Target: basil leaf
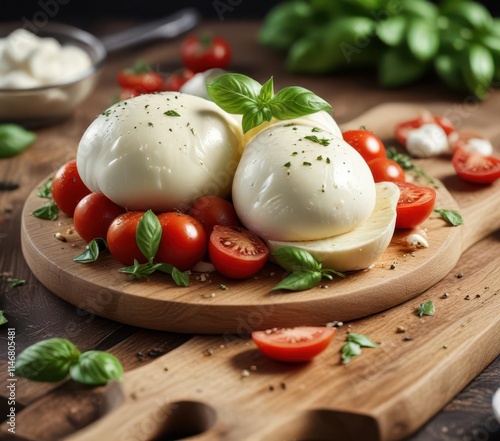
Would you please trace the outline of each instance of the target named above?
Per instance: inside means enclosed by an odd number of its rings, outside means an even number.
[[[68,374],[72,365],[78,362],[80,352],[73,343],[65,339],[59,338],[54,338],[41,341],[30,346],[20,353],[17,358],[15,373],[21,377],[36,381],[42,381],[55,382],[64,379]]]
[[[407,1],[401,3],[402,9],[402,13],[406,15],[411,15],[415,17],[420,17],[429,20],[433,21],[437,19],[438,13],[438,9],[435,5],[430,2],[426,0],[413,0],[409,2]]]
[[[279,266],[288,271],[306,270],[321,271],[321,266],[310,253],[298,247],[286,246],[279,249],[272,253],[273,256]]]
[[[474,43],[465,53],[465,58],[463,66],[464,77],[468,88],[471,92],[475,94],[478,98],[483,99],[488,95],[488,90],[495,73],[495,65],[490,51],[483,46]]]
[[[99,385],[104,384],[110,381],[121,381],[123,377],[123,368],[119,360],[114,355],[101,351],[87,351],[80,355],[77,363],[73,364],[70,368],[70,375],[73,380],[88,385]]]
[[[447,2],[441,9],[441,13],[459,23],[464,27],[482,30],[487,30],[491,28],[493,24],[492,16],[486,7],[478,2],[468,1],[455,1],[451,2]]]
[[[348,341],[356,343],[361,347],[373,348],[377,348],[379,346],[371,340],[366,336],[361,334],[349,333],[347,337]]]
[[[225,111],[232,114],[243,114],[249,108],[258,108],[258,97],[262,86],[258,82],[247,76],[240,74],[224,74],[219,76],[207,84],[207,90],[210,97],[215,103]]]
[[[260,91],[258,98],[260,104],[263,105],[267,104],[268,101],[273,97],[274,93],[273,77],[270,77],[268,81],[263,85]]]
[[[308,270],[301,270],[294,272],[278,284],[272,288],[272,291],[279,290],[285,290],[300,291],[309,289],[313,287],[322,280],[322,274],[320,271]]]
[[[0,310],[0,325],[2,325],[8,322],[7,318],[4,315],[4,311],[2,310]]]
[[[406,17],[400,15],[396,15],[389,18],[378,23],[376,30],[376,33],[382,42],[389,46],[399,46],[403,41],[407,31],[407,26],[408,22]]]
[[[55,203],[51,202],[32,212],[32,214],[36,217],[43,219],[50,220],[56,220],[58,217],[59,209]]]
[[[106,241],[102,238],[96,238],[89,242],[85,251],[79,255],[74,258],[73,257],[73,261],[80,263],[89,263],[94,262],[98,259],[100,251],[104,251],[107,249],[107,245]]]
[[[162,234],[162,227],[156,215],[149,209],[140,219],[137,227],[136,236],[137,245],[144,256],[151,262],[156,255]]]
[[[434,315],[435,311],[435,307],[432,301],[429,301],[425,303],[420,305],[417,309],[417,312],[419,316],[420,317],[424,316],[422,315],[430,316]]]
[[[185,287],[189,286],[189,277],[190,273],[189,271],[183,272],[177,269],[177,268],[170,264],[162,263],[158,265],[158,270],[167,274],[171,275],[173,279],[177,286]]]
[[[20,153],[34,142],[36,138],[35,133],[26,130],[21,126],[14,124],[0,124],[0,158],[5,158],[14,156]]]
[[[454,210],[438,209],[434,209],[434,212],[438,213],[444,220],[453,226],[458,226],[463,224],[463,219],[459,212],[458,212]]]
[[[410,50],[414,57],[422,61],[426,61],[432,59],[436,54],[439,47],[439,38],[438,31],[434,23],[422,18],[416,18],[410,21],[408,30],[407,31],[407,43]]]
[[[306,115],[312,114],[323,110],[332,113],[333,109],[327,102],[316,95],[312,92],[304,88],[295,86],[290,86],[282,89],[268,102],[268,106],[271,112],[272,116],[280,120],[284,120],[291,119]]]
[[[53,178],[49,178],[42,186],[37,189],[37,191],[36,195],[41,198],[52,198],[52,186]]]
[[[428,65],[415,58],[410,56],[403,48],[394,48],[386,51],[380,60],[378,73],[379,81],[383,87],[398,87],[407,85],[417,80],[425,74],[428,68]]]
[[[347,341],[344,345],[341,350],[341,356],[343,364],[347,364],[356,356],[360,355],[362,351],[360,346],[358,343],[351,341]]]
[[[443,82],[453,89],[460,90],[466,90],[467,88],[462,71],[462,64],[460,59],[456,56],[445,54],[439,54],[434,61],[434,67],[436,72]]]
[[[162,264],[149,262],[141,264],[134,258],[134,265],[126,267],[121,268],[117,271],[119,272],[132,275],[137,279],[141,279],[145,278],[155,272]]]
[[[258,126],[266,121],[270,121],[272,118],[269,108],[263,108],[253,107],[248,109],[243,113],[242,122],[242,129],[244,134],[253,128]]]
[[[22,279],[18,279],[8,278],[7,280],[9,284],[10,287],[13,288],[25,285],[26,283],[26,281]]]

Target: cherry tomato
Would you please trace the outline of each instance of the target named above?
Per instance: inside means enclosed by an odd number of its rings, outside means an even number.
[[[397,213],[396,224],[396,228],[413,228],[419,225],[429,218],[433,211],[436,198],[436,192],[431,188],[418,186],[408,182],[400,181],[394,182],[400,188],[400,195],[396,209]]]
[[[368,165],[372,173],[375,182],[391,181],[392,182],[405,180],[405,175],[404,171],[398,163],[390,159],[386,158],[377,158],[368,162]]]
[[[336,333],[336,329],[332,327],[308,327],[307,326],[284,329],[274,329],[263,331],[254,331],[252,334],[252,339],[263,353],[270,358],[280,361],[297,363],[300,362],[307,362],[327,348]]]
[[[109,227],[106,238],[109,251],[115,259],[123,264],[128,266],[133,264],[135,259],[142,263],[148,262],[146,258],[142,253],[137,245],[136,238],[136,232],[139,221],[145,212],[141,211],[133,211],[122,214],[115,218]]]
[[[121,101],[135,97],[140,95],[140,93],[133,89],[127,88],[122,88],[119,95],[118,99]]]
[[[222,198],[215,196],[204,196],[193,202],[186,213],[201,222],[208,238],[209,237],[215,225],[234,226],[240,225],[240,223],[233,205],[228,201]]]
[[[199,261],[205,256],[207,249],[207,236],[200,222],[188,215],[176,212],[167,212],[158,215],[158,219],[162,227],[162,235],[159,246],[158,251],[154,260],[159,263],[167,263],[171,264],[181,271],[189,270]]]
[[[52,196],[54,201],[60,210],[69,216],[72,217],[79,201],[85,196],[91,192],[84,184],[78,172],[76,164],[76,160],[72,160],[59,168],[54,177],[52,183]]]
[[[238,226],[227,226],[215,225],[210,236],[209,245],[209,257],[216,270],[228,277],[237,279],[250,277],[256,274],[266,263],[269,253],[267,246],[264,243],[256,234]]]
[[[367,163],[368,162],[377,158],[386,158],[386,150],[383,143],[373,132],[366,130],[350,130],[342,133],[343,139],[360,153]]]
[[[170,74],[164,81],[162,89],[166,91],[179,91],[182,86],[191,78],[192,78],[194,74],[191,70],[184,68],[185,69],[180,69]]]
[[[221,37],[204,34],[200,36],[194,35],[188,36],[183,42],[181,46],[181,57],[185,67],[196,73],[205,71],[214,68],[227,69],[231,58],[231,48],[227,41]]]
[[[117,76],[117,80],[119,84],[123,89],[135,92],[137,95],[161,91],[163,84],[163,79],[161,75],[153,71],[149,64],[141,62],[139,62],[130,68],[120,71]]]
[[[484,156],[475,152],[467,152],[460,148],[457,148],[453,154],[452,161],[454,167],[457,173],[462,179],[475,183],[485,184],[486,183],[491,183],[500,178],[500,159],[490,156]]]
[[[428,114],[424,114],[419,118],[407,121],[402,122],[397,125],[395,129],[395,136],[399,143],[405,146],[407,141],[408,133],[412,130],[416,129],[420,127],[424,124],[431,124],[433,123],[439,125],[445,132],[448,136],[456,131],[452,123],[447,118],[443,118],[435,115]]]
[[[77,233],[87,242],[99,237],[100,238],[106,239],[108,228],[116,217],[125,212],[124,208],[114,203],[101,193],[90,193],[81,200],[76,207],[74,213],[74,226]]]

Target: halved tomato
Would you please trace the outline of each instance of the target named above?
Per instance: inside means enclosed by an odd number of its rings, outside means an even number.
[[[297,363],[302,362],[307,362],[327,348],[336,333],[336,328],[330,327],[313,327],[303,326],[303,327],[272,329],[264,331],[254,331],[252,334],[252,339],[263,353],[270,358],[280,361]]]
[[[396,228],[413,228],[419,225],[429,218],[433,211],[436,198],[436,193],[434,189],[427,187],[418,186],[408,182],[398,181],[393,182],[400,188],[400,195],[397,206]]]
[[[209,257],[216,270],[227,277],[239,279],[254,276],[265,264],[269,254],[269,250],[262,240],[254,233],[241,227],[235,226],[229,226],[215,225],[210,236],[209,245]]]
[[[500,159],[490,156],[484,156],[476,152],[467,152],[460,148],[457,148],[453,154],[452,161],[454,167],[457,173],[462,179],[475,183],[485,184],[494,182],[496,179],[500,178]]]
[[[412,130],[418,129],[420,127],[425,124],[436,124],[440,126],[445,132],[448,136],[454,132],[455,132],[455,128],[449,119],[427,113],[425,113],[420,117],[412,120],[404,121],[395,126],[395,137],[399,143],[405,146],[407,141],[408,133]]]

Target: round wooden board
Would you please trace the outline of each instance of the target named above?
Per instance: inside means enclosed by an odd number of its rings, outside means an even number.
[[[461,228],[450,227],[440,218],[434,216],[421,226],[426,229],[430,248],[413,250],[404,245],[408,231],[396,232],[386,252],[371,269],[348,274],[345,279],[337,278],[333,281],[324,281],[324,285],[302,292],[271,292],[271,288],[284,277],[284,270],[270,263],[255,277],[241,281],[227,279],[214,272],[204,282],[199,274],[193,273],[189,287],[177,287],[166,274],[154,274],[146,281],[136,281],[117,271],[122,266],[106,252],[102,254],[97,262],[90,264],[75,263],[72,259],[85,250],[85,243],[72,228],[72,219],[62,215],[55,221],[41,220],[30,214],[45,202],[36,195],[36,188],[25,202],[22,219],[22,245],[25,258],[34,275],[52,292],[81,309],[121,322],[142,327],[174,332],[197,333],[226,333],[245,334],[257,329],[306,325],[321,325],[334,320],[344,321],[362,317],[381,311],[401,303],[419,294],[443,278],[455,265],[461,253]],[[437,206],[458,209],[456,203],[444,186],[439,186]],[[59,232],[68,240],[64,243],[53,236]]]

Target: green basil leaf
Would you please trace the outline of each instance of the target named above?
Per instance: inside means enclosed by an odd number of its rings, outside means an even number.
[[[316,271],[321,271],[321,266],[310,253],[298,247],[286,246],[279,249],[272,253],[273,258],[275,259],[277,264],[287,271],[311,270]]]
[[[421,78],[428,71],[428,64],[421,61],[409,55],[404,48],[393,48],[386,51],[380,60],[378,74],[380,84],[385,87],[398,87],[410,84]]]
[[[210,97],[215,103],[225,111],[232,114],[243,114],[249,108],[258,108],[258,97],[262,86],[256,81],[242,74],[223,74],[214,79],[213,81],[207,84],[207,90]]]
[[[122,273],[133,275],[136,279],[141,279],[145,278],[150,275],[158,269],[160,268],[161,264],[149,262],[141,264],[134,258],[134,265],[126,267],[120,268],[118,271]]]
[[[105,384],[111,381],[121,381],[123,377],[123,368],[119,360],[114,355],[100,351],[87,351],[80,355],[77,363],[73,364],[70,368],[70,375],[73,380],[86,385],[98,385]]]
[[[72,365],[78,362],[80,352],[73,343],[65,339],[59,338],[54,338],[41,341],[30,346],[19,354],[16,361],[16,375],[36,381],[42,381],[55,382],[64,379],[68,374]]]
[[[398,46],[402,43],[407,32],[407,28],[408,22],[407,18],[401,15],[395,15],[397,16],[392,16],[385,20],[379,22],[376,29],[376,33],[382,42],[389,46]]]
[[[377,348],[379,346],[366,336],[361,334],[349,333],[347,337],[348,341],[356,343],[361,347],[373,348]]]
[[[483,99],[487,96],[490,85],[495,73],[495,66],[493,58],[489,50],[482,46],[474,43],[465,53],[465,59],[463,65],[463,69],[465,81],[469,90],[477,96],[478,98]]]
[[[89,263],[94,262],[98,259],[100,252],[107,250],[107,245],[106,241],[102,238],[95,238],[86,246],[86,250],[82,253],[74,258],[73,257],[73,261],[80,263]]]
[[[472,29],[489,30],[493,25],[493,20],[491,15],[487,8],[478,2],[468,1],[449,1],[441,9],[441,13],[446,16],[459,22],[464,26],[474,28]]]
[[[362,352],[360,345],[355,342],[351,341],[347,341],[344,345],[341,350],[341,356],[343,364],[347,364],[356,356],[360,355]]]
[[[414,0],[410,1],[401,2],[402,9],[401,13],[405,15],[410,15],[416,17],[420,17],[430,21],[434,21],[438,18],[439,11],[436,5],[426,0]]]
[[[331,106],[324,100],[305,88],[294,86],[290,86],[282,89],[275,94],[273,98],[269,101],[268,106],[271,112],[272,116],[280,120],[284,120],[291,119],[306,115],[312,114],[323,110],[330,113],[334,112]]]
[[[340,50],[333,52],[326,41],[325,30],[320,28],[298,40],[291,46],[287,55],[286,66],[289,71],[296,73],[318,74],[327,73],[336,69],[340,66],[345,66],[346,62]]]
[[[52,186],[53,178],[49,178],[42,186],[37,189],[37,191],[36,195],[41,198],[52,198]]]
[[[13,288],[25,285],[26,283],[26,281],[22,279],[20,279],[8,278],[7,280],[9,284],[10,287]]]
[[[422,304],[417,308],[417,312],[420,317],[424,316],[422,315],[430,316],[434,315],[435,311],[435,307],[432,301],[429,301],[423,304]]]
[[[265,107],[264,108],[252,107],[243,113],[242,122],[242,129],[244,134],[253,128],[258,126],[266,121],[270,121],[272,118],[271,112],[270,112],[269,108]]]
[[[300,291],[309,289],[313,287],[319,283],[322,278],[322,274],[320,271],[308,270],[300,270],[294,272],[282,281],[277,285],[272,288],[272,291],[279,290],[283,290]]]
[[[466,90],[467,88],[462,70],[462,64],[460,58],[456,56],[445,54],[440,54],[435,58],[434,65],[435,71],[443,82],[453,89],[458,90]]]
[[[444,220],[453,226],[458,226],[463,224],[463,219],[460,213],[454,210],[438,209],[434,209],[434,212],[438,213]]]
[[[407,30],[407,43],[410,50],[414,57],[420,60],[425,61],[432,59],[437,53],[439,46],[439,37],[438,30],[434,22],[421,18],[414,18],[409,23],[409,27]]]
[[[149,209],[140,219],[137,227],[136,236],[137,245],[144,256],[151,262],[156,255],[162,234],[162,227],[156,215]]]
[[[4,315],[4,311],[2,310],[0,310],[0,325],[2,325],[8,322],[7,318]]]
[[[189,286],[189,277],[190,273],[189,271],[183,272],[179,270],[171,264],[165,263],[160,263],[158,269],[158,270],[167,274],[171,275],[173,279],[177,286],[185,287]]]
[[[59,209],[55,203],[51,202],[32,212],[32,214],[36,217],[43,219],[50,220],[56,220],[58,217]]]
[[[35,133],[26,130],[21,126],[14,124],[0,124],[0,158],[11,157],[20,153],[34,142],[36,138]]]
[[[272,76],[262,87],[259,94],[258,98],[259,104],[264,105],[268,103],[274,95],[274,91],[273,78]]]

